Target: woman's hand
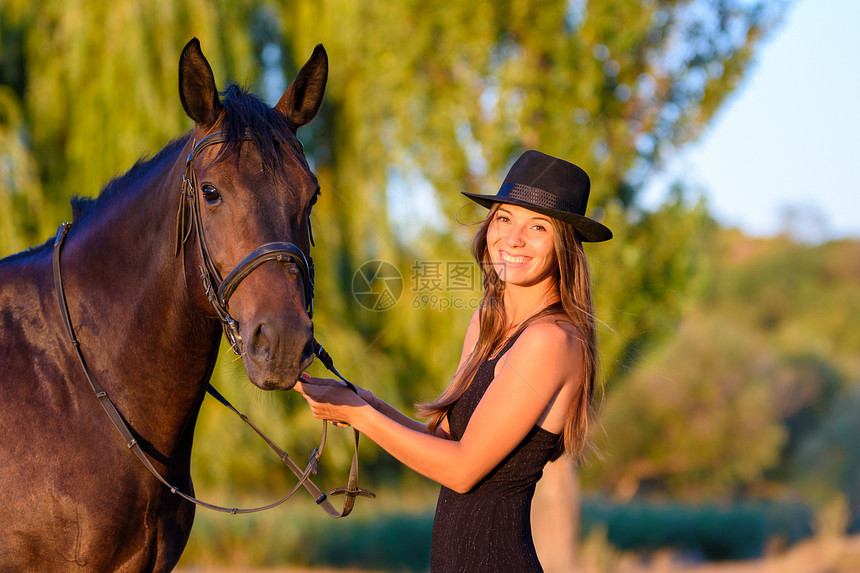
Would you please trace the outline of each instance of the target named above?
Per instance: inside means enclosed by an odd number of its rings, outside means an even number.
[[[344,384],[338,380],[315,378],[303,373],[294,387],[307,401],[315,418],[331,421],[335,423],[351,424],[356,408],[368,405],[367,398],[374,399],[373,395],[367,391],[359,389],[359,395],[357,395]]]

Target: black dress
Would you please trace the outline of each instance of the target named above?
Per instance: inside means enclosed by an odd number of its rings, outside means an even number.
[[[467,493],[459,494],[443,486],[438,499],[433,527],[431,555],[431,573],[452,573],[479,572],[510,573],[541,572],[542,568],[536,554],[531,534],[530,511],[536,483],[540,479],[544,465],[548,462],[560,436],[535,426],[504,460]],[[452,439],[460,440],[471,416],[494,377],[494,370],[499,357],[509,349],[520,334],[516,334],[497,355],[480,366],[471,385],[447,414]]]

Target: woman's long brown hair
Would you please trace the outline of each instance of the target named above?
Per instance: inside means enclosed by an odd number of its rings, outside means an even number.
[[[551,459],[558,459],[565,451],[578,460],[586,449],[589,420],[593,415],[592,402],[597,376],[596,330],[591,290],[590,272],[578,232],[570,225],[552,218],[554,230],[554,244],[557,261],[555,283],[558,287],[560,300],[539,312],[520,325],[516,332],[524,330],[528,325],[542,317],[553,315],[560,321],[571,324],[581,341],[583,373],[581,390],[572,402],[566,415],[563,435]],[[489,359],[505,341],[506,317],[503,298],[505,284],[494,269],[488,253],[487,234],[500,204],[496,204],[478,229],[472,243],[472,253],[483,274],[484,292],[479,311],[479,336],[476,346],[460,369],[455,374],[450,385],[434,402],[416,405],[420,415],[428,419],[428,427],[433,431],[442,423],[451,408],[469,387],[479,367]]]

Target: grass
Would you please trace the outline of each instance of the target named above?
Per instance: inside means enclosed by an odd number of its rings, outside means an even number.
[[[729,505],[685,505],[678,503],[657,503],[613,504],[601,498],[584,498],[582,514],[583,539],[580,543],[578,573],[735,572],[761,573],[774,571],[803,573],[860,571],[860,537],[844,537],[845,511],[825,511],[816,516],[805,506],[751,501]],[[229,573],[252,572],[292,573],[333,571],[348,572],[424,572],[428,570],[435,490],[409,494],[383,492],[378,500],[359,499],[354,513],[345,520],[332,520],[308,498],[294,499],[278,509],[258,514],[232,516],[199,511],[192,536],[178,569],[183,573]]]
[[[346,519],[334,520],[318,508],[308,496],[292,499],[279,508],[261,513],[234,516],[198,510],[190,540],[179,565],[181,570],[198,571],[225,565],[248,568],[268,568],[285,566],[353,568],[368,570],[414,572],[426,571],[429,566],[429,547],[435,495],[427,492],[405,495],[386,491],[375,500],[357,499],[354,512]],[[333,498],[336,508],[341,498]]]

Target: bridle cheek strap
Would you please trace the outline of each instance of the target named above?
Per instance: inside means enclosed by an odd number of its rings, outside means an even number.
[[[176,256],[185,252],[182,248],[194,228],[201,264],[199,268],[201,281],[207,298],[222,326],[234,353],[240,356],[244,350],[238,323],[229,312],[229,300],[241,281],[262,264],[269,261],[288,262],[296,265],[301,275],[304,287],[305,306],[309,317],[313,317],[314,269],[312,258],[292,242],[272,242],[257,247],[240,262],[223,281],[220,273],[211,256],[205,238],[197,195],[198,179],[193,164],[204,148],[227,141],[224,132],[216,132],[205,137],[194,145],[186,160],[186,170],[183,176],[176,228]],[[246,136],[244,141],[254,141],[250,136]],[[188,213],[189,207],[191,211],[190,218]]]

